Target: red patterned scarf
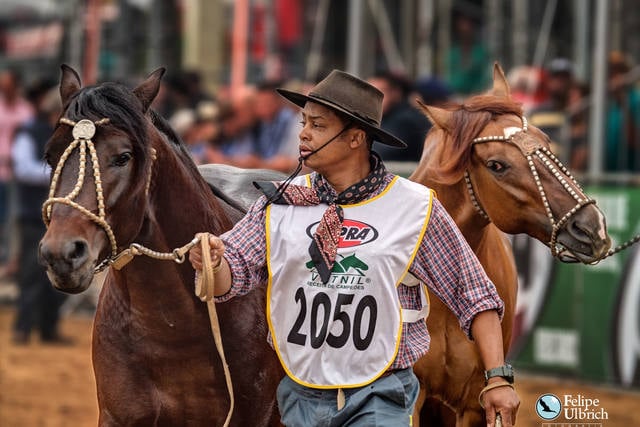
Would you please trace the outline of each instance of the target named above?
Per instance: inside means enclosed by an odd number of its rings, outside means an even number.
[[[255,182],[254,185],[264,193],[272,203],[299,206],[313,206],[321,204],[328,205],[314,234],[309,249],[310,256],[324,284],[329,281],[336,256],[344,217],[341,205],[358,203],[369,198],[383,183],[387,172],[380,158],[376,153],[372,152],[370,157],[371,171],[367,177],[351,186],[337,195],[327,182],[320,174],[316,174],[311,188],[305,186],[293,185],[271,182]]]

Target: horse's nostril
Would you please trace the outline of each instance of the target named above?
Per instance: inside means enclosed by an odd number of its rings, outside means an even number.
[[[40,242],[39,247],[39,259],[41,264],[43,265],[50,264],[52,259],[52,253],[48,245],[47,245],[42,242]]]
[[[592,240],[592,234],[591,230],[587,227],[581,224],[578,220],[574,218],[567,223],[567,228],[570,234],[575,238],[579,240],[590,241]]]
[[[88,246],[86,240],[74,240],[76,241],[66,242],[64,249],[64,257],[74,268],[80,265],[87,259],[88,255]]]

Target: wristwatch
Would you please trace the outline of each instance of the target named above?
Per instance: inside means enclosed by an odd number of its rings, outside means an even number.
[[[487,382],[490,378],[497,377],[503,377],[508,383],[513,384],[514,382],[514,370],[512,366],[506,363],[505,365],[491,369],[485,371],[485,379]]]

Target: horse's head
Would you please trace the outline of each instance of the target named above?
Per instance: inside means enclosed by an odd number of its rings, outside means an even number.
[[[543,132],[527,123],[520,106],[511,99],[509,88],[501,68],[495,64],[493,89],[487,94],[475,96],[452,108],[439,108],[422,105],[423,110],[434,126],[427,138],[419,172],[414,173],[413,179],[420,181],[421,176],[444,185],[458,185],[466,188],[467,205],[473,206],[465,215],[477,217],[477,224],[492,222],[503,231],[511,234],[526,233],[548,244],[553,254],[564,261],[594,262],[602,258],[610,247],[610,240],[607,234],[604,216],[567,170],[552,153],[549,147],[550,140]]]
[[[64,292],[79,293],[90,285],[97,266],[117,253],[118,244],[130,242],[141,230],[146,206],[154,153],[150,140],[151,126],[145,115],[151,103],[157,94],[164,69],[157,70],[132,91],[120,84],[110,83],[82,88],[78,74],[71,68],[63,65],[60,89],[64,112],[60,121],[46,147],[45,157],[53,169],[49,197],[43,207],[43,217],[48,229],[40,244],[40,257],[54,286]]]

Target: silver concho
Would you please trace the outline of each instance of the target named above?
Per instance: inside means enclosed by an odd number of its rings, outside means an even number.
[[[82,119],[74,125],[72,132],[74,139],[85,139],[87,140],[92,138],[95,134],[96,127],[93,122],[87,119]]]

